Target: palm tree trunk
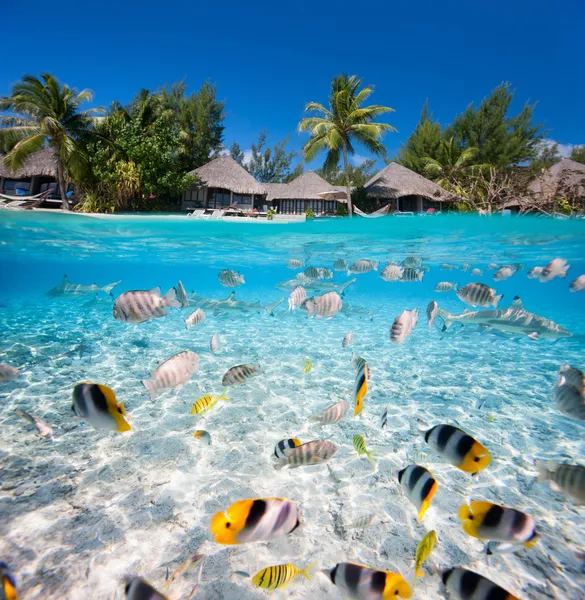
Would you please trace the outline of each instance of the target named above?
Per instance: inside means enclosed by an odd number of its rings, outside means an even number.
[[[347,146],[345,142],[343,144],[343,153],[344,171],[346,182],[347,203],[348,209],[348,215],[351,219],[353,212],[353,207],[351,197],[351,190],[349,174],[348,166],[347,153]]]
[[[67,199],[66,195],[67,191],[66,187],[64,171],[60,155],[60,148],[58,145],[55,147],[55,151],[57,166],[57,176],[61,197],[62,202],[61,209],[65,211],[69,211],[70,209]]]

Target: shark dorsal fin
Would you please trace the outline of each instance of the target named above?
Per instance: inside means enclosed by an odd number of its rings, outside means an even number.
[[[228,301],[232,301],[232,302],[236,300],[236,292],[234,291],[232,291],[229,295],[226,300]]]
[[[515,310],[524,310],[523,304],[520,298],[521,297],[515,296],[509,308]]]
[[[463,313],[465,314],[470,313],[469,309],[464,309]]]

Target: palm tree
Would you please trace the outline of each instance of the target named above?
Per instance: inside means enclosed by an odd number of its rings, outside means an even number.
[[[373,86],[367,86],[358,91],[363,82],[355,76],[340,75],[333,78],[329,102],[329,109],[317,102],[311,102],[306,105],[305,112],[319,115],[304,118],[299,124],[298,131],[307,131],[312,135],[303,147],[303,154],[306,162],[310,161],[322,150],[328,150],[324,166],[325,171],[333,170],[338,164],[342,153],[347,193],[348,213],[352,217],[352,209],[348,155],[355,152],[352,142],[359,142],[377,156],[386,156],[386,151],[380,139],[385,132],[396,130],[391,125],[373,121],[386,112],[393,112],[392,108],[379,105],[361,106],[374,91]]]
[[[93,94],[88,90],[79,91],[66,85],[61,86],[55,77],[45,72],[39,77],[27,75],[14,85],[9,96],[0,98],[0,111],[12,111],[13,115],[0,116],[0,146],[7,151],[3,161],[4,166],[12,170],[20,168],[28,156],[48,145],[53,148],[57,169],[57,178],[61,193],[63,210],[69,210],[66,195],[66,179],[82,177],[88,166],[88,161],[83,142],[93,135],[92,127],[96,117],[103,109],[96,108],[79,111],[79,105],[92,100]]]
[[[464,187],[461,182],[466,179],[471,174],[475,174],[485,166],[483,165],[471,165],[478,153],[478,148],[472,147],[461,149],[456,143],[453,137],[448,140],[442,140],[437,151],[437,158],[428,157],[423,157],[421,160],[424,167],[423,171],[426,176],[434,180],[442,187],[448,191],[462,198],[466,198],[466,193]]]

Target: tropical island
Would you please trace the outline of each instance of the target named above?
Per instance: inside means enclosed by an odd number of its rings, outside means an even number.
[[[155,91],[141,90],[127,106],[114,101],[109,108],[85,108],[94,96],[88,89],[77,91],[46,72],[39,76],[25,75],[0,102],[0,198],[5,206],[21,208],[49,207],[88,213],[141,212],[190,212],[200,215],[235,209],[239,214],[292,215],[336,215],[472,211],[487,215],[499,211],[571,215],[581,215],[585,208],[585,146],[574,146],[569,157],[560,156],[558,145],[547,142],[544,124],[534,122],[534,104],[526,103],[518,114],[510,113],[514,92],[510,84],[502,82],[477,105],[470,104],[446,126],[436,121],[426,101],[417,125],[395,156],[390,156],[382,140],[394,131],[393,126],[379,119],[393,112],[392,107],[367,103],[375,89],[355,76],[338,75],[332,79],[326,103],[308,101],[297,130],[308,135],[300,156],[286,148],[289,138],[268,147],[266,130],[261,131],[247,158],[238,142],[224,147],[225,102],[218,99],[215,86],[207,82],[190,95],[183,81]],[[349,162],[357,142],[373,156],[357,166]],[[324,155],[323,167],[305,172],[305,164]],[[380,170],[379,159],[388,164]]]

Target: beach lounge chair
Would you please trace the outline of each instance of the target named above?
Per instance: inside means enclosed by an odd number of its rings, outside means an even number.
[[[222,209],[215,209],[209,218],[212,220],[216,220],[221,219],[225,211]]]
[[[204,215],[205,211],[205,209],[197,209],[187,215],[187,217],[200,218]]]

